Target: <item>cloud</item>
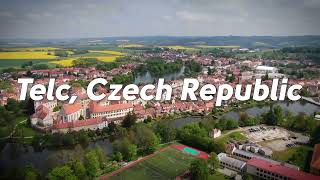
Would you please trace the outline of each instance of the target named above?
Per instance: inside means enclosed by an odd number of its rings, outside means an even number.
[[[201,13],[197,13],[185,11],[180,11],[176,12],[177,17],[183,20],[193,22],[208,22],[208,23],[213,21],[213,17],[211,17],[207,14]]]
[[[2,28],[0,28],[0,37],[50,38],[79,37],[155,35],[208,35],[210,36],[219,35],[295,35],[320,34],[320,22],[317,17],[320,17],[320,0],[314,0],[203,0],[108,0],[104,1],[98,0],[58,0],[54,1],[44,0],[31,0],[27,1],[13,0],[2,0],[0,10],[0,21]]]

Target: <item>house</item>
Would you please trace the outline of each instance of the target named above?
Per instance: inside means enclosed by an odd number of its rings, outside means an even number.
[[[217,138],[217,137],[221,136],[221,130],[219,129],[213,128],[215,129],[213,129],[209,132],[209,136],[213,138]]]
[[[34,126],[38,126],[47,127],[52,126],[53,122],[53,119],[48,108],[46,106],[42,105],[38,106],[35,112],[31,117],[31,125]]]
[[[36,113],[37,108],[41,105],[42,105],[49,109],[49,111],[53,111],[53,110],[57,105],[57,100],[55,99],[51,101],[50,101],[45,98],[42,100],[38,101],[34,101],[34,109]]]

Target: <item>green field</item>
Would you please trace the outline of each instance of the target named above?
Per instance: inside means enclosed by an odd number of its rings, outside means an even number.
[[[189,168],[191,161],[195,158],[185,154],[173,148],[169,148],[163,152],[161,152],[152,157],[125,170],[121,172],[116,175],[108,178],[114,180],[135,179],[144,180],[155,179],[159,180],[175,179],[175,177],[181,174]]]
[[[33,60],[29,59],[1,59],[0,62],[0,68],[16,67],[19,66],[19,67],[24,64],[28,62],[32,61],[33,64],[42,63],[46,63],[50,61],[51,61],[53,60],[45,59],[31,59]]]

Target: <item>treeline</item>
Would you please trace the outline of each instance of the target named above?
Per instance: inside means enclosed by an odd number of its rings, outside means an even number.
[[[289,130],[295,131],[302,132],[311,136],[311,144],[320,143],[320,122],[316,120],[315,121],[314,114],[308,115],[304,114],[306,113],[301,112],[296,115],[289,111],[284,111],[282,107],[278,105],[277,106],[273,106],[271,105],[270,109],[268,112],[264,113],[259,117],[254,117],[250,116],[245,112],[240,112],[239,115],[240,117],[239,122],[239,126],[251,126],[255,125],[264,124],[272,126],[278,126],[283,127]]]
[[[22,101],[18,101],[9,98],[6,105],[5,106],[1,106],[0,104],[0,127],[5,127],[9,128],[10,126],[14,126],[16,122],[17,118],[21,117],[25,117],[34,113],[33,106],[33,102],[30,100]]]
[[[157,76],[161,76],[167,74],[176,72],[180,71],[183,65],[182,61],[180,60],[179,60],[172,62],[166,62],[164,59],[160,58],[150,58],[146,60],[145,61],[146,65],[141,65],[137,70],[138,73],[143,73],[147,71],[149,71],[152,75]]]
[[[188,77],[191,77],[198,76],[196,75],[202,71],[202,66],[198,63],[194,61],[189,61],[185,62],[185,64],[184,75]]]

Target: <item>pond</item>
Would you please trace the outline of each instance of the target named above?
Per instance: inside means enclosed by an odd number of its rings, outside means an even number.
[[[316,112],[320,111],[320,107],[310,103],[302,101],[298,101],[293,103],[281,102],[275,103],[274,106],[276,105],[280,105],[284,110],[290,110],[296,116],[299,112],[303,112],[308,115],[312,114]],[[243,110],[235,111],[230,111],[226,113],[222,117],[231,118],[237,120],[239,120],[239,112],[242,111],[246,112],[250,115],[255,117],[258,116],[263,113],[269,111],[270,107],[269,104],[268,106],[256,107],[248,108]],[[186,117],[184,118],[178,118],[170,122],[172,126],[177,128],[182,127],[185,125],[192,123],[200,122],[204,118],[200,117]]]
[[[158,77],[152,76],[152,75],[148,70],[146,73],[138,75],[135,79],[134,82],[134,84],[142,83],[153,83],[156,79],[156,81],[160,78]],[[167,74],[160,77],[163,78],[166,80],[174,80],[179,79],[183,77],[184,73],[185,66],[181,66],[183,67],[178,72]]]
[[[58,165],[62,165],[70,159],[79,158],[84,157],[85,151],[92,149],[97,146],[99,146],[108,154],[112,154],[112,146],[109,140],[101,140],[89,143],[88,147],[84,148],[80,145],[75,146],[74,148],[66,149],[45,149],[39,152],[35,151],[32,146],[24,146],[20,144],[8,143],[4,147],[1,152],[0,161],[0,169],[2,170],[14,168],[19,167],[23,167],[32,164],[33,167],[37,169],[43,174],[47,174],[50,168]]]
[[[9,143],[5,145],[1,152],[0,161],[0,169],[12,168],[31,164],[37,169],[44,174],[46,174],[50,168],[55,166],[60,165],[66,162],[70,159],[74,157],[83,157],[86,150],[94,148],[98,145],[105,150],[108,155],[112,154],[112,146],[109,140],[100,140],[96,142],[91,142],[88,147],[84,148],[79,145],[71,149],[45,149],[41,152],[37,152],[30,146],[25,147],[21,145]],[[307,114],[311,114],[317,111],[320,111],[320,107],[312,104],[301,101],[302,102],[298,102],[290,103],[282,102],[276,103],[286,110],[289,110],[296,114],[300,112],[303,112]],[[199,122],[204,119],[200,117],[186,117],[184,118],[178,118],[170,122],[173,127],[179,128],[191,123]],[[266,112],[269,110],[269,106],[264,106],[262,107],[254,107],[243,110],[252,116],[257,116],[264,112]],[[230,111],[223,116],[230,118],[239,119],[238,111]]]
[[[285,111],[290,111],[295,115],[296,115],[301,112],[302,112],[308,115],[312,114],[315,112],[316,112],[320,111],[320,107],[310,103],[303,101],[297,101],[292,103],[284,102],[279,102],[274,104],[274,106],[277,105],[281,106]],[[256,117],[260,115],[265,112],[269,111],[270,107],[271,106],[264,106],[260,107],[254,107],[243,110],[241,111],[246,112],[250,115]],[[239,113],[241,110],[239,111],[232,111],[228,112],[223,116],[227,118],[232,118],[238,120],[239,120]]]

